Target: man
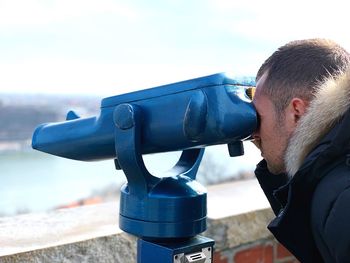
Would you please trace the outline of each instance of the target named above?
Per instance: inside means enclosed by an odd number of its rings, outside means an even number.
[[[291,42],[280,48],[264,62],[257,74],[257,87],[253,101],[260,119],[260,127],[253,135],[255,143],[261,151],[264,160],[259,163],[255,172],[257,178],[271,205],[276,217],[268,227],[275,237],[302,262],[350,262],[350,66],[350,54],[334,42],[321,39],[311,39]]]

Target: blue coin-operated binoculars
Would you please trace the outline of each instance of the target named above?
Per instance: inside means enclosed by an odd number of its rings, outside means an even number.
[[[230,156],[243,155],[242,141],[250,136],[257,126],[257,116],[248,94],[254,83],[253,81],[232,79],[223,73],[102,99],[101,105],[101,112],[98,117],[80,118],[73,112],[68,112],[66,122],[43,124],[35,130],[32,143],[33,148],[50,154],[72,159],[87,161],[107,159],[115,159],[116,169],[122,169],[127,178],[127,183],[121,189],[119,226],[123,230],[138,237],[138,263],[188,263],[211,263],[214,241],[198,235],[206,229],[206,190],[195,179],[206,145],[228,144]],[[142,154],[176,151],[183,151],[178,163],[162,178],[155,177],[147,171],[142,158]]]

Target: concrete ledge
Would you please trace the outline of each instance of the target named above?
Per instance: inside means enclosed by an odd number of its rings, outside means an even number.
[[[64,209],[41,214],[31,214],[4,218],[0,218],[0,262],[120,262],[127,263],[136,262],[136,238],[121,232],[118,227],[118,202],[69,209]],[[223,250],[261,239],[272,237],[265,227],[273,216],[271,209],[256,180],[248,180],[213,186],[208,188],[208,230],[203,234],[216,240],[216,250]]]
[[[105,236],[78,242],[36,250],[0,257],[0,263],[7,263],[21,262],[26,263],[51,262],[66,262],[64,263],[72,262],[79,263],[83,262],[124,263],[136,263],[136,238],[124,233],[120,233],[118,234]]]
[[[116,235],[122,232],[118,227],[118,204],[114,202],[97,205],[85,206],[77,208],[56,210],[48,213],[29,214],[12,217],[8,217],[0,218],[0,256],[30,251],[72,243],[104,236]]]
[[[216,242],[215,249],[220,251],[226,249],[231,248],[260,239],[268,238],[272,236],[266,227],[274,216],[268,202],[257,181],[254,179],[212,186],[208,190],[208,228],[204,235],[213,238]]]
[[[213,220],[209,218],[208,223],[208,228],[204,235],[214,239],[216,243],[215,246],[215,250],[219,251],[236,247],[237,246],[258,240],[272,237],[270,233],[266,228],[266,227],[271,220],[273,215],[271,209],[264,209],[251,212],[224,218]]]

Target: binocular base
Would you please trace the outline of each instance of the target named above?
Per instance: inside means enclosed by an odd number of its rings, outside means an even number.
[[[213,252],[214,240],[201,236],[195,236],[195,237],[188,239],[177,241],[179,240],[170,240],[166,242],[150,241],[138,239],[137,248],[137,263],[213,263]]]

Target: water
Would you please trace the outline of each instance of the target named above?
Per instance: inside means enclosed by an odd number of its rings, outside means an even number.
[[[0,154],[0,215],[10,215],[26,211],[36,212],[48,210],[63,205],[69,204],[80,199],[90,196],[94,191],[103,189],[111,185],[121,186],[126,180],[122,171],[116,171],[112,160],[96,162],[84,162],[69,160],[34,151],[27,152],[5,153]],[[253,149],[253,146],[248,144],[245,148],[247,153],[243,157],[229,158],[226,147],[222,146],[208,147],[206,153],[202,162],[200,171],[197,177],[204,185],[209,181],[214,182],[220,178],[234,176],[241,170],[252,171],[260,158],[259,153]],[[176,163],[180,153],[168,153],[164,154],[148,155],[144,157],[147,166],[151,173],[161,175],[166,170]]]
[[[93,190],[103,188],[110,184],[117,184],[125,180],[122,173],[118,174],[114,171],[113,162],[86,163],[73,161],[59,158],[38,152],[33,151],[24,153],[12,153],[0,155],[0,178],[1,182],[0,189],[0,213],[5,214],[12,214],[22,210],[41,211],[52,208],[59,205],[68,204],[81,198],[89,196]]]

